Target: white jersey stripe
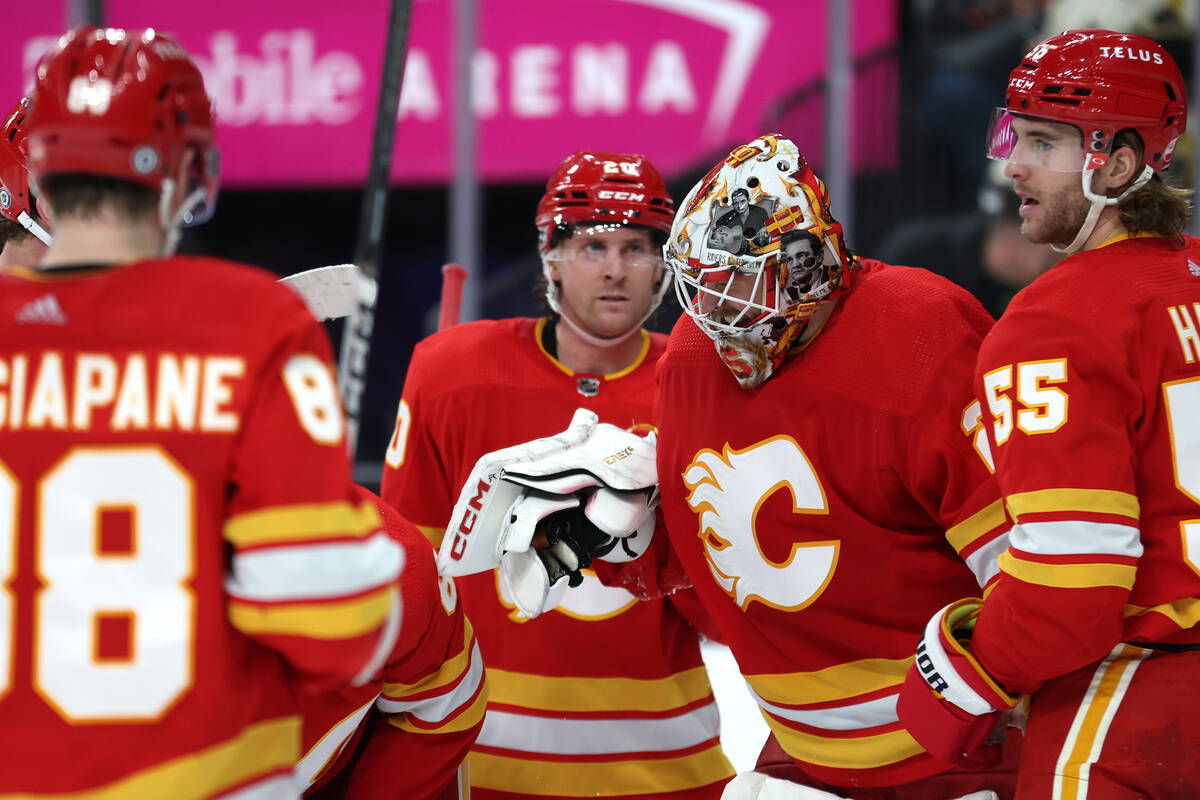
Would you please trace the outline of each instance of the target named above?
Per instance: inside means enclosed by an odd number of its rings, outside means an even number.
[[[849,731],[857,730],[899,722],[896,708],[899,686],[897,692],[868,701],[840,706],[818,709],[806,710],[794,709],[776,705],[764,699],[750,688],[751,694],[762,709],[779,718],[826,730]]]
[[[1009,536],[1005,534],[984,545],[973,552],[964,561],[974,574],[980,587],[986,587],[987,583],[1000,572],[997,561],[1000,555],[1008,549],[1010,543]]]
[[[296,766],[296,775],[305,787],[311,785],[323,768],[337,757],[346,743],[356,730],[376,699],[372,699],[354,711],[331,728],[309,750]]]
[[[226,589],[234,598],[264,602],[349,596],[367,591],[390,582],[403,566],[403,549],[385,533],[377,532],[365,540],[267,548],[236,553],[232,560],[232,574],[226,581]]]
[[[719,715],[715,703],[709,703],[675,716],[649,719],[599,719],[551,718],[505,711],[488,710],[477,744],[532,753],[569,756],[582,755],[610,755],[622,753],[667,752],[689,748],[719,737]]]
[[[1011,547],[1031,554],[1048,555],[1099,554],[1126,556],[1140,558],[1143,552],[1138,527],[1127,525],[1079,521],[1023,522],[1013,526],[1010,533]]]
[[[407,713],[427,724],[438,724],[447,719],[466,705],[477,692],[484,675],[483,663],[477,642],[471,650],[469,667],[460,680],[446,687],[445,692],[415,701],[391,700],[381,696],[376,702],[380,710],[388,714]]]

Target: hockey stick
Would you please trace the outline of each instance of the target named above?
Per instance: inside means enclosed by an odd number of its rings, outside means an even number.
[[[458,324],[460,319],[462,298],[464,283],[467,276],[465,269],[458,264],[450,263],[443,266],[442,271],[442,277],[441,300],[437,330],[441,331]]]
[[[381,262],[388,187],[400,90],[402,83],[412,0],[392,0],[369,166],[364,190],[354,262],[359,269],[353,307],[344,327],[339,365],[339,383],[347,420],[347,444],[352,460],[356,457],[358,435],[377,291],[377,283]]]

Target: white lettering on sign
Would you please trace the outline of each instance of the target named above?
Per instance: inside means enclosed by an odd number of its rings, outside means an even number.
[[[230,31],[215,31],[209,38],[210,55],[193,51],[193,57],[204,76],[205,85],[223,124],[241,126],[255,124],[278,125],[302,125],[316,122],[331,125],[346,124],[364,108],[364,71],[354,54],[344,51],[329,51],[317,57],[315,35],[311,30],[298,29],[289,31],[267,31],[260,40],[258,56],[240,52],[237,35]]]

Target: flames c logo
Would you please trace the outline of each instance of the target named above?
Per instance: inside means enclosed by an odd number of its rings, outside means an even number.
[[[817,599],[831,580],[841,550],[839,541],[794,542],[786,561],[776,564],[764,555],[756,525],[757,514],[768,498],[782,489],[791,492],[793,514],[828,514],[824,491],[813,468],[793,438],[778,435],[740,451],[725,446],[722,453],[707,449],[700,451],[682,475],[690,493],[686,501],[699,518],[699,533],[714,580],[744,610],[755,600],[782,610],[800,610]]]

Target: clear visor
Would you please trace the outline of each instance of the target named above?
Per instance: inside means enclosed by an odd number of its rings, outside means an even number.
[[[631,268],[662,268],[664,264],[661,251],[655,244],[650,229],[622,224],[581,224],[574,227],[571,235],[545,255],[546,260],[561,262],[579,262],[590,265],[617,264]]]
[[[993,109],[986,140],[987,156],[992,159],[1018,165],[1060,172],[1082,172],[1089,161],[1082,144],[1082,134],[1074,126],[1032,117],[1019,116],[1002,107]]]

